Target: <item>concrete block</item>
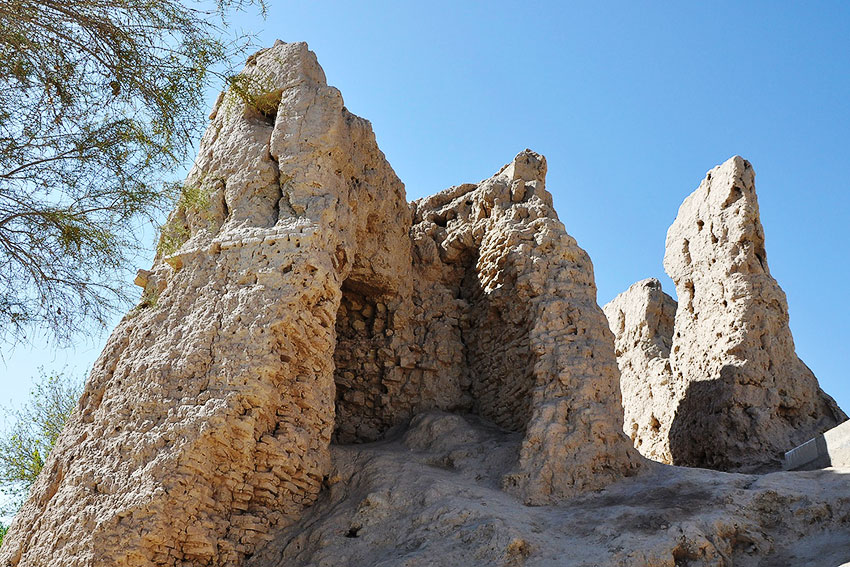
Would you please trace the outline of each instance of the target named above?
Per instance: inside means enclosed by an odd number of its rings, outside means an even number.
[[[845,421],[839,425],[785,453],[783,468],[787,470],[812,470],[829,467],[850,467],[850,421]]]

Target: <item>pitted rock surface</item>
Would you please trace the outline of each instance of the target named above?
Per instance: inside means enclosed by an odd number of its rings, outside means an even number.
[[[377,148],[369,123],[345,111],[339,91],[326,85],[323,72],[304,44],[279,44],[254,56],[244,71],[255,97],[272,97],[276,104],[258,108],[229,92],[220,98],[185,186],[204,197],[201,203],[180,203],[163,232],[186,236],[177,249],[159,255],[146,281],[145,300],[118,325],[93,370],[77,412],[60,440],[0,554],[4,565],[107,565],[235,565],[262,544],[270,527],[291,523],[317,496],[330,463],[328,449],[333,428],[335,322],[344,280],[368,280],[376,296],[394,294],[409,265],[408,212],[402,185]]]
[[[179,204],[167,220],[153,268],[139,272],[142,300],[118,325],[89,377],[82,400],[0,548],[1,567],[368,565],[554,565],[725,565],[840,557],[835,545],[849,530],[845,475],[779,476],[764,479],[646,463],[624,435],[622,404],[676,397],[683,383],[685,402],[698,379],[684,371],[704,359],[706,372],[734,365],[728,395],[654,416],[669,423],[673,440],[676,425],[730,428],[713,458],[740,459],[744,426],[737,408],[769,408],[790,424],[826,423],[829,403],[806,373],[786,389],[784,370],[773,369],[770,383],[783,405],[765,404],[759,388],[742,388],[760,379],[748,368],[749,327],[773,329],[776,353],[755,361],[795,366],[782,293],[769,282],[760,233],[755,204],[744,165],[724,165],[706,185],[705,196],[687,201],[670,237],[678,251],[684,238],[693,254],[686,265],[671,252],[668,270],[692,293],[671,332],[671,301],[654,281],[638,283],[612,309],[621,367],[627,354],[626,381],[635,386],[641,373],[658,372],[650,396],[625,384],[621,400],[614,337],[598,304],[591,260],[560,223],[545,186],[546,160],[526,149],[490,178],[407,204],[403,186],[377,146],[369,122],[350,113],[305,44],[277,44],[251,57],[239,81],[218,99]],[[635,410],[624,426],[659,457],[666,448],[643,423],[654,414]],[[696,334],[729,323],[743,345],[721,353]],[[731,316],[702,311],[726,277]],[[712,230],[723,236],[722,254],[697,271],[689,267],[711,252],[704,240]]]
[[[673,380],[669,357],[672,344],[674,318],[676,311],[676,301],[663,291],[658,279],[647,279],[636,283],[605,306],[604,310],[615,338],[615,349],[621,376],[620,386],[622,391],[624,414],[624,430],[641,454],[657,462],[672,463],[668,439],[671,425],[682,395],[679,382]]]
[[[615,332],[622,375],[627,434],[636,431],[635,446],[645,455],[668,463],[717,469],[746,471],[778,467],[784,452],[847,419],[843,411],[822,391],[810,369],[796,355],[790,330],[787,298],[769,271],[754,182],[754,172],[750,163],[737,156],[711,170],[695,192],[685,199],[667,235],[664,267],[676,285],[679,300],[674,325],[657,326],[659,306],[669,312],[670,302],[661,296],[660,285],[647,296],[638,283],[606,306],[610,327]],[[665,362],[665,348],[652,348],[652,343],[669,344],[669,361]],[[665,384],[664,395],[658,395],[658,384]],[[656,431],[653,418],[661,422]]]
[[[636,471],[640,460],[623,434],[617,371],[610,331],[597,304],[591,261],[559,223],[544,185],[546,159],[527,149],[488,181],[456,187],[415,203],[406,203],[403,186],[377,146],[369,122],[348,112],[306,45],[278,43],[250,58],[238,86],[219,97],[180,202],[165,226],[155,265],[136,279],[145,289],[141,303],[119,323],[94,367],[79,406],[2,545],[2,566],[185,566],[238,565],[265,545],[272,532],[294,523],[317,498],[331,469],[329,446],[333,440],[341,444],[374,441],[420,412],[432,409],[474,412],[523,437],[522,449],[504,478],[504,487],[526,502],[552,502],[607,485]]]
[[[423,361],[461,360],[460,366],[445,362],[441,374],[453,373],[470,394],[473,411],[507,429],[526,432],[517,466],[504,479],[504,487],[529,503],[544,504],[600,487],[635,471],[640,463],[619,430],[622,426],[616,362],[610,331],[598,305],[592,265],[586,252],[566,233],[552,206],[552,197],[544,188],[545,158],[526,149],[493,177],[476,185],[462,185],[416,202],[412,236],[420,302],[428,321],[418,327],[425,336],[452,337],[441,350],[442,340],[425,340]]]

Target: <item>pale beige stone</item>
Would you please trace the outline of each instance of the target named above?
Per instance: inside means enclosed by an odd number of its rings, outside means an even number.
[[[664,267],[676,285],[679,301],[673,326],[659,312],[669,313],[673,301],[664,295],[659,286],[634,285],[605,308],[616,338],[627,429],[641,453],[659,461],[692,466],[741,471],[777,468],[785,452],[846,419],[845,413],[821,390],[812,372],[796,355],[790,329],[786,296],[769,272],[751,164],[737,156],[711,170],[697,189],[684,201],[667,235]]]
[[[679,300],[670,358],[675,380],[688,384],[669,437],[674,463],[725,469],[738,469],[779,464],[784,452],[847,418],[831,398],[821,391],[812,372],[796,355],[790,330],[786,296],[769,272],[754,182],[754,172],[750,163],[737,156],[710,171],[697,190],[685,200],[667,235],[664,267],[676,285]]]
[[[615,349],[621,376],[620,384],[624,411],[624,430],[641,454],[657,462],[672,463],[669,445],[669,433],[682,392],[678,381],[673,380],[669,357],[672,341],[676,302],[662,290],[660,282],[656,279],[647,279],[636,283],[605,306],[604,310],[615,339]]]
[[[471,416],[429,413],[415,417],[409,429],[380,444],[332,447],[334,465],[329,488],[298,525],[275,533],[273,539],[248,562],[246,567],[489,566],[679,567],[837,566],[849,560],[850,504],[847,494],[849,469],[761,475],[745,475],[648,463],[641,473],[556,506],[527,507],[498,489],[505,470],[511,468],[522,435],[506,433]]]
[[[412,232],[415,262],[422,306],[431,319],[425,327],[426,336],[455,337],[442,348],[439,342],[424,343],[425,360],[436,360],[439,375],[456,374],[458,382],[467,386],[473,411],[507,429],[526,432],[517,466],[504,479],[504,487],[530,503],[544,504],[603,486],[636,470],[640,463],[623,436],[617,370],[610,331],[598,305],[590,258],[565,231],[552,206],[552,197],[544,188],[546,163],[543,157],[526,149],[493,177],[476,185],[462,185],[417,202]]]
[[[724,565],[745,555],[774,560],[825,556],[823,550],[846,533],[847,502],[831,502],[846,490],[847,480],[820,476],[804,487],[789,475],[767,479],[647,464],[625,436],[614,339],[596,297],[591,260],[559,222],[545,187],[546,159],[526,149],[492,177],[407,204],[402,185],[378,148],[368,122],[349,113],[305,44],[278,44],[249,58],[239,89],[219,96],[181,202],[170,217],[154,267],[139,280],[145,289],[139,305],[117,326],[89,379],[82,401],[0,549],[2,567],[191,566],[518,564],[655,565]],[[639,348],[629,369],[658,368],[668,349],[669,301],[652,282],[631,293],[615,311],[624,321],[617,335],[618,351]],[[794,543],[825,530],[837,533],[820,547]],[[629,414],[639,428],[645,414]],[[641,316],[653,323],[641,330]]]
[[[232,565],[262,545],[271,526],[290,524],[317,497],[329,465],[328,447],[333,429],[335,323],[343,281],[367,281],[376,295],[393,295],[409,270],[409,213],[401,184],[377,147],[368,122],[345,111],[339,91],[328,86],[314,56],[304,44],[279,44],[254,56],[244,72],[253,96],[273,96],[279,103],[257,109],[230,92],[221,99],[186,183],[196,194],[172,213],[166,231],[189,238],[156,262],[146,284],[145,301],[121,321],[94,367],[78,409],[16,521],[0,555],[4,565]]]
[[[530,503],[552,502],[607,485],[636,470],[640,459],[624,435],[612,338],[597,304],[591,262],[558,221],[544,183],[545,159],[526,149],[492,178],[407,204],[402,185],[378,148],[368,122],[349,113],[305,44],[278,44],[250,58],[238,87],[220,96],[179,204],[168,220],[154,266],[139,282],[145,286],[142,301],[117,327],[90,375],[82,401],[0,549],[0,565],[13,567],[46,566],[238,565],[264,545],[272,531],[291,524],[316,500],[330,470],[329,444],[374,441],[420,412],[434,408],[477,413],[524,438],[522,449],[505,479],[506,487]]]

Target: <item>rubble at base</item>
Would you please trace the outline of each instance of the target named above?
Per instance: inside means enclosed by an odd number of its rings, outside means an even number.
[[[475,417],[430,413],[414,418],[409,430],[396,432],[387,441],[366,445],[332,447],[334,466],[330,487],[298,525],[283,531],[248,563],[248,567],[330,567],[389,566],[424,567],[433,565],[558,567],[736,567],[801,566],[836,567],[850,561],[850,495],[850,469],[831,469],[802,473],[736,474],[650,463],[641,473],[558,506],[527,507],[498,489],[502,471],[509,466],[521,442],[519,435],[503,431]]]

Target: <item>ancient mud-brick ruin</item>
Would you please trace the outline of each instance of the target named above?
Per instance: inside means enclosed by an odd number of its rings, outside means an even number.
[[[637,470],[639,460],[622,431],[622,413],[613,343],[596,295],[591,262],[558,220],[545,186],[545,158],[526,150],[490,179],[449,189],[427,199],[407,204],[403,187],[377,147],[369,122],[350,114],[305,44],[278,44],[253,56],[244,72],[247,94],[231,92],[220,96],[181,201],[164,228],[160,252],[151,271],[139,274],[145,289],[142,303],[121,321],[96,364],[79,407],[2,548],[3,565],[44,565],[47,558],[63,558],[63,565],[236,565],[262,545],[271,529],[292,523],[317,497],[329,468],[329,444],[371,441],[421,411],[432,408],[475,413],[526,437],[514,469],[504,480],[505,488],[529,503],[545,503],[605,485]]]
[[[641,454],[653,460],[668,463],[673,463],[669,445],[669,430],[678,409],[677,401],[681,398],[679,382],[673,380],[670,362],[674,322],[677,306],[676,301],[662,291],[661,283],[656,279],[647,279],[636,283],[605,306],[604,310],[615,336],[615,347],[620,370],[624,412],[624,430],[630,437]]]
[[[686,199],[667,235],[664,267],[676,285],[678,303],[662,291],[658,280],[639,281],[604,307],[615,336],[625,411],[625,429],[641,453],[661,462],[726,470],[753,470],[778,467],[784,452],[847,419],[831,398],[821,390],[812,372],[795,354],[785,295],[768,270],[763,228],[760,221],[752,165],[739,157],[735,157],[709,171],[697,190]]]
[[[139,272],[142,300],[117,326],[89,377],[83,398],[0,549],[0,566],[237,566],[257,559],[272,540],[287,550],[287,531],[340,478],[332,478],[331,454],[345,455],[432,409],[459,415],[416,418],[417,428],[466,427],[462,414],[494,425],[474,439],[506,438],[493,444],[508,464],[499,471],[495,491],[515,505],[558,504],[652,469],[632,446],[659,461],[728,468],[772,461],[778,452],[844,418],[793,354],[784,298],[767,271],[749,164],[737,157],[714,172],[685,204],[668,237],[667,267],[679,287],[679,307],[652,281],[637,284],[607,308],[618,346],[598,305],[591,261],[558,219],[545,186],[546,159],[527,149],[487,180],[455,187],[408,204],[402,184],[377,146],[369,122],[348,112],[305,43],[278,44],[251,57],[238,86],[219,96],[180,201],[166,223],[152,270]],[[681,544],[662,543],[642,556],[692,557]],[[509,540],[505,565],[532,552],[525,543]],[[283,550],[273,561],[289,565]],[[485,550],[477,561],[492,565]],[[430,440],[407,445],[429,448]]]

